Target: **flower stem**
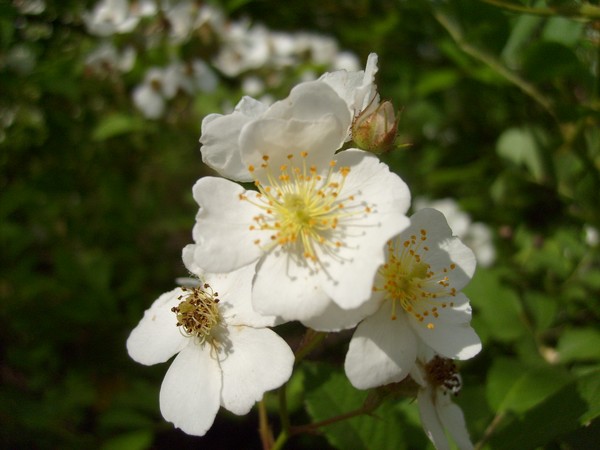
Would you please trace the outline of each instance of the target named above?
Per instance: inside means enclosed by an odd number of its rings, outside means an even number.
[[[486,429],[483,436],[480,441],[475,444],[475,450],[479,450],[483,448],[483,446],[490,438],[493,434],[504,418],[504,413],[498,413],[493,419]]]
[[[262,414],[261,417],[261,428],[260,432],[264,450],[280,450],[288,439],[291,434],[290,430],[292,429],[290,422],[289,414],[287,406],[287,383],[282,386],[278,389],[279,409],[279,413],[281,425],[281,431],[274,442],[273,437],[270,429],[268,429],[268,437],[270,437],[269,447],[265,447],[265,440],[263,436],[262,421]],[[307,329],[295,354],[295,365],[303,359],[326,337],[327,333],[319,332],[311,329]],[[266,409],[265,411],[265,422],[266,420]]]
[[[317,429],[321,427],[329,425],[348,419],[361,415],[366,413],[365,408],[361,407],[352,411],[317,422],[305,425],[297,426],[291,428],[291,434],[294,435],[304,433],[308,433],[313,432]]]
[[[386,396],[376,390],[370,392],[361,407],[343,414],[332,417],[321,421],[299,426],[291,427],[290,431],[290,435],[294,435],[302,433],[310,433],[315,432],[318,428],[329,425],[361,415],[370,414],[378,408]]]
[[[283,446],[287,441],[289,437],[289,435],[286,431],[282,430],[277,438],[277,439],[271,449],[272,450],[280,450],[284,447]]]
[[[272,450],[274,445],[273,435],[268,422],[268,418],[265,404],[264,399],[258,403],[259,421],[259,433],[262,444],[263,450]]]
[[[295,364],[297,364],[309,354],[324,340],[328,333],[323,332],[319,332],[309,328],[303,337],[299,347],[298,348],[295,353]]]
[[[286,391],[287,383],[280,387],[278,392],[279,404],[279,411],[282,431],[288,434],[291,426],[290,423],[289,415],[287,407],[287,393]]]

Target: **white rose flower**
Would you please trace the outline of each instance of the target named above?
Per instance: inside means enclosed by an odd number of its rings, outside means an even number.
[[[235,183],[219,178],[206,177],[199,180],[193,190],[200,209],[194,229],[195,259],[206,271],[223,273],[259,260],[253,287],[253,305],[260,313],[280,316],[288,320],[300,320],[309,325],[329,307],[353,310],[369,299],[374,276],[385,255],[385,242],[409,225],[405,214],[411,197],[406,184],[385,165],[368,153],[353,149],[334,154],[343,142],[350,120],[346,105],[327,84],[318,81],[299,85],[286,100],[274,104],[257,119],[251,119],[242,128],[239,140],[240,158],[259,191],[247,191]],[[351,325],[341,315],[319,325],[319,329],[332,329]]]
[[[411,226],[389,242],[386,261],[378,270],[373,287],[371,302],[379,306],[377,312],[360,323],[351,340],[345,363],[346,374],[353,385],[361,390],[400,381],[407,376],[415,364],[419,340],[446,358],[469,359],[481,350],[481,340],[470,326],[471,310],[468,298],[459,291],[470,281],[475,269],[475,259],[472,251],[453,236],[442,213],[432,209],[424,209],[411,216]]]
[[[283,339],[266,327],[275,324],[275,318],[262,316],[252,311],[250,299],[251,282],[255,267],[249,266],[227,274],[204,274],[201,285],[191,288],[179,288],[161,295],[145,313],[139,324],[131,333],[127,341],[128,354],[139,363],[149,365],[165,362],[173,356],[177,355],[166,374],[160,390],[160,407],[163,417],[188,434],[202,436],[212,425],[220,406],[238,415],[247,414],[256,401],[260,400],[265,392],[277,388],[287,381],[291,375],[294,359],[293,353]],[[189,269],[200,273],[189,257],[189,247],[184,252],[184,259]]]

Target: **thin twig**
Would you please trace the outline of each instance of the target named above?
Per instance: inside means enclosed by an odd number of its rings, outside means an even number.
[[[600,7],[587,3],[576,5],[570,4],[566,6],[560,6],[544,8],[530,7],[521,4],[517,4],[500,0],[478,0],[480,1],[500,8],[509,11],[527,14],[547,17],[560,16],[568,17],[576,19],[585,19],[589,20],[600,19]]]
[[[496,58],[492,55],[480,49],[475,47],[466,41],[461,29],[447,16],[437,9],[434,9],[433,14],[437,21],[445,28],[456,43],[464,52],[485,64],[494,70],[508,81],[515,85],[544,108],[552,117],[556,119],[552,104],[536,87],[518,75],[507,68]]]
[[[263,399],[258,403],[259,421],[259,433],[262,444],[263,450],[272,450],[274,444],[274,440],[273,435],[268,422],[268,418],[266,408],[266,406]]]
[[[311,433],[315,431],[319,428],[325,426],[329,425],[361,415],[369,413],[371,410],[363,406],[359,408],[340,415],[329,418],[321,421],[299,426],[295,426],[290,429],[290,434],[293,435],[304,433]]]
[[[480,450],[483,446],[490,438],[493,434],[504,418],[505,416],[503,412],[496,415],[486,429],[483,436],[480,441],[475,444],[474,450]]]

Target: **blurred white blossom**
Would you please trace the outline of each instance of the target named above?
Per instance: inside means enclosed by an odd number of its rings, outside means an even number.
[[[598,229],[588,225],[587,224],[584,228],[585,236],[585,241],[587,245],[593,247],[597,246],[600,241],[600,235]]]
[[[215,75],[204,61],[197,59],[187,65],[177,61],[165,67],[152,67],[146,73],[143,83],[135,88],[132,95],[135,105],[147,117],[153,119],[161,117],[165,111],[166,101],[175,97],[177,93],[181,91],[191,95],[197,92],[210,92],[216,89],[218,81]]]
[[[122,73],[129,72],[134,66],[136,58],[136,51],[131,45],[120,51],[110,42],[103,42],[85,58],[85,63],[88,68],[97,73],[114,72]]]
[[[116,33],[127,33],[132,31],[138,24],[140,20],[140,16],[133,13],[128,0],[104,0],[97,3],[92,11],[84,12],[83,19],[88,31],[92,34],[100,36],[109,36]]]

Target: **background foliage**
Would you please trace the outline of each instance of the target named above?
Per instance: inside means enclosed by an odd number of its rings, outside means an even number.
[[[399,137],[411,146],[382,157],[406,180],[414,196],[454,197],[473,218],[493,228],[498,256],[493,267],[479,269],[467,291],[474,308],[473,326],[485,342],[481,355],[461,365],[464,387],[456,401],[463,407],[473,440],[490,449],[592,449],[600,440],[600,249],[596,232],[600,227],[600,17],[592,4],[576,1],[479,2],[464,0],[420,2],[393,0],[307,0],[285,4],[272,0],[231,0],[218,3],[232,18],[248,17],[278,31],[314,30],[336,36],[341,47],[356,52],[364,62],[369,51],[380,54],[378,83],[382,96],[403,110]],[[239,80],[223,78],[217,91],[178,99],[161,120],[147,120],[133,105],[130,95],[147,67],[166,57],[160,53],[140,55],[133,70],[119,78],[90,76],[82,61],[98,40],[86,32],[80,17],[95,2],[47,1],[41,14],[24,14],[24,1],[0,1],[0,236],[1,240],[0,305],[0,445],[4,448],[259,448],[256,413],[240,419],[222,412],[205,438],[189,438],[162,421],[158,408],[158,390],[167,366],[141,367],[128,358],[123,342],[144,311],[159,294],[172,288],[176,277],[186,275],[180,260],[180,249],[190,241],[196,208],[190,186],[209,171],[201,164],[198,142],[202,117],[240,99]],[[368,394],[352,389],[340,366],[349,335],[331,336],[297,371],[288,387],[293,421],[320,420],[359,407]],[[290,441],[290,448],[425,448],[428,444],[409,400],[390,399],[373,414],[324,428],[321,436],[297,436]],[[281,330],[294,346],[298,330],[293,325]],[[536,15],[506,9],[506,4],[535,8]],[[285,81],[273,94],[285,97]],[[182,51],[195,52],[194,41]]]

